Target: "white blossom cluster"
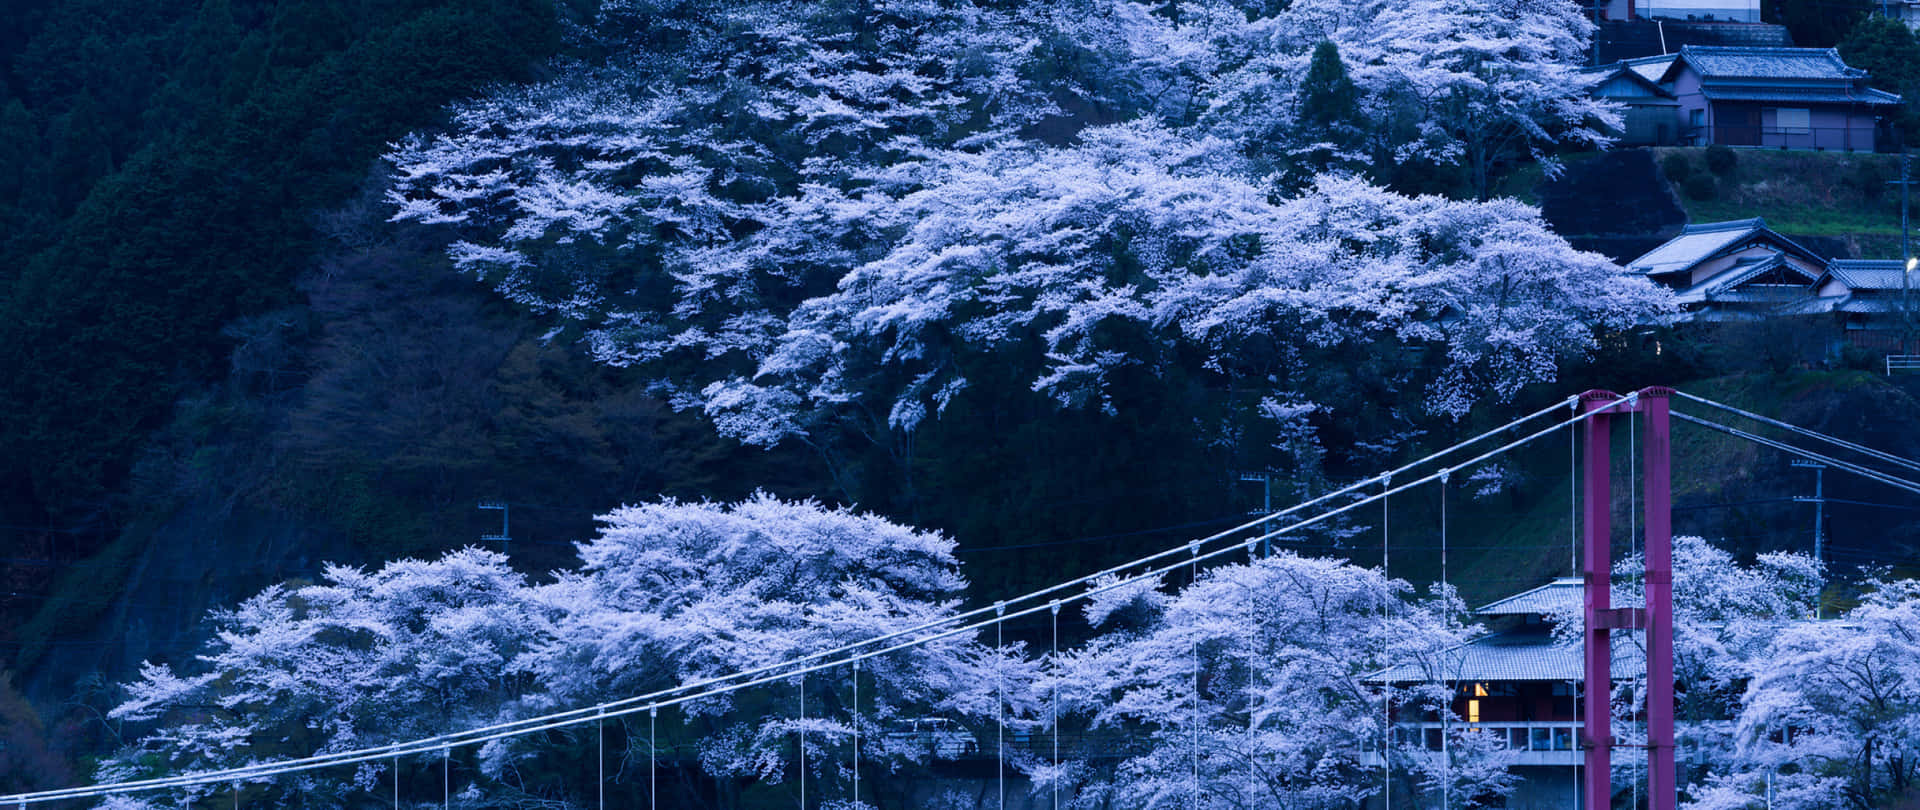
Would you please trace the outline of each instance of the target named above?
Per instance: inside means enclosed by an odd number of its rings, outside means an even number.
[[[1430,411],[1457,416],[1487,394],[1502,399],[1593,347],[1593,333],[1663,318],[1666,296],[1600,257],[1572,250],[1525,204],[1404,196],[1349,174],[1289,187],[1272,173],[1275,161],[1313,146],[1293,123],[1308,53],[1322,39],[1339,43],[1372,126],[1352,149],[1391,160],[1466,165],[1483,175],[1499,162],[1530,156],[1551,165],[1556,147],[1601,144],[1614,113],[1586,98],[1574,76],[1592,26],[1565,0],[1381,3],[1298,1],[1279,10],[1212,0],[1161,3],[1091,0],[1028,7],[911,0],[853,7],[753,0],[733,3],[608,4],[578,35],[609,55],[559,66],[552,81],[503,90],[456,108],[448,131],[414,136],[392,149],[394,218],[452,229],[451,262],[560,326],[606,363],[644,366],[679,407],[704,409],[723,434],[764,446],[854,421],[869,435],[910,432],[967,392],[981,363],[1016,369],[1034,391],[1070,407],[1111,408],[1113,377],[1125,368],[1150,377],[1174,364],[1309,403],[1308,370],[1350,351],[1411,352],[1391,383],[1424,394]]]

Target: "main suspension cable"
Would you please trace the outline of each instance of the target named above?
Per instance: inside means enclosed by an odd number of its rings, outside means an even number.
[[[1800,435],[1829,443],[1920,473],[1920,462],[1893,455],[1879,450],[1751,412],[1676,390],[1673,394],[1698,403],[1730,412]]]
[[[1696,417],[1674,410],[1671,415],[1677,419],[1718,431],[1765,446],[1815,461],[1915,494],[1920,494],[1920,483],[1898,477],[1854,463],[1842,460],[1779,441],[1763,437],[1725,425]]]
[[[470,745],[574,726],[602,716],[624,716],[648,710],[651,721],[660,706],[672,706],[903,650],[984,628],[989,624],[1058,608],[1061,601],[1078,601],[1137,581],[1137,577],[1111,583],[983,621],[953,627],[958,622],[995,610],[989,606],[778,663],[586,707],[378,747],[183,775],[0,797],[0,803],[22,804],[190,786],[241,778],[248,779],[341,766],[458,745]],[[1256,536],[1253,541],[1266,540],[1317,524],[1439,477],[1436,472],[1393,487],[1393,474],[1408,471],[1491,438],[1565,405],[1562,401],[1400,467],[1192,543],[1203,545],[1356,492],[1379,482],[1385,490]],[[1179,554],[1182,545],[1095,573],[1065,581],[1010,601],[1025,602]],[[1598,410],[1577,414],[1459,463],[1462,467],[1492,458],[1631,399],[1629,394]],[[1210,559],[1241,547],[1239,543],[1199,554],[1198,560]],[[880,644],[941,627],[950,628],[933,634],[876,648]],[[1180,567],[1178,563],[1147,571],[1139,576],[1159,575]]]

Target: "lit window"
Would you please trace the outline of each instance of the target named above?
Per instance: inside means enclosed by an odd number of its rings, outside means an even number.
[[[1472,699],[1467,702],[1467,720],[1471,723],[1480,723],[1480,701],[1476,699]]]

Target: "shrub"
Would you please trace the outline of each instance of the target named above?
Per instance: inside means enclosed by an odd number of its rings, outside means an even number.
[[[1708,169],[1715,175],[1725,177],[1733,172],[1737,164],[1737,157],[1735,152],[1728,146],[1721,144],[1714,144],[1707,147],[1705,151],[1705,161]]]
[[[1851,174],[1843,181],[1854,188],[1860,196],[1869,201],[1878,201],[1887,189],[1887,184],[1896,178],[1892,162],[1878,159],[1878,155],[1857,159]]]
[[[1691,164],[1684,154],[1673,153],[1666,156],[1662,162],[1662,169],[1669,182],[1676,183],[1684,183],[1691,174]]]
[[[1714,199],[1717,195],[1717,186],[1712,176],[1705,174],[1695,174],[1688,177],[1683,184],[1683,190],[1690,199],[1702,201]]]

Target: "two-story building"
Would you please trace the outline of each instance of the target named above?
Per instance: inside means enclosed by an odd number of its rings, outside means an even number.
[[[1738,321],[1809,312],[1818,282],[1827,269],[1827,260],[1769,228],[1761,218],[1689,225],[1673,238],[1625,264],[1626,268],[1673,290],[1688,319],[1710,321]]]
[[[1687,45],[1670,55],[1623,61],[1587,71],[1593,95],[1622,103],[1628,125],[1619,142],[1625,145],[1687,144],[1872,151],[1877,147],[1877,122],[1900,106],[1900,96],[1869,87],[1867,71],[1847,66],[1834,49]]]
[[[1555,617],[1577,620],[1585,587],[1580,579],[1557,579],[1543,586],[1490,603],[1475,611],[1490,631],[1469,642],[1443,652],[1435,661],[1404,664],[1367,676],[1367,683],[1403,685],[1438,682],[1452,688],[1454,721],[1432,716],[1396,715],[1394,732],[1400,745],[1440,755],[1443,735],[1451,731],[1492,735],[1513,755],[1513,771],[1522,781],[1505,805],[1512,810],[1559,810],[1576,804],[1584,761],[1580,744],[1583,704],[1584,659],[1579,635],[1555,637]],[[1614,638],[1612,678],[1623,681],[1645,677],[1645,656],[1639,648],[1621,633]],[[1370,754],[1370,762],[1378,763],[1378,752]]]
[[[1768,227],[1762,218],[1687,225],[1679,235],[1625,264],[1626,268],[1673,290],[1687,320],[1710,322],[1751,322],[1782,318],[1800,318],[1818,344],[1813,354],[1832,357],[1843,347],[1852,346],[1901,355],[1913,349],[1920,301],[1912,272],[1901,259],[1871,260],[1825,259]]]
[[[1621,21],[1662,18],[1678,20],[1716,20],[1749,23],[1758,23],[1762,20],[1759,0],[1590,0],[1599,21]]]

